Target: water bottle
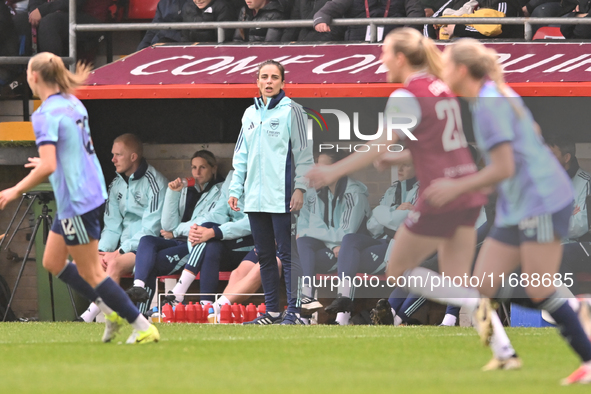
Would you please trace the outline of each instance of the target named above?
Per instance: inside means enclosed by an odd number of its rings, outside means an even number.
[[[175,322],[175,318],[172,307],[171,305],[167,303],[162,308],[162,313],[164,322],[168,323],[172,323]]]
[[[232,310],[230,304],[225,304],[221,306],[220,315],[220,323],[224,324],[228,324],[232,323]]]
[[[175,309],[175,319],[177,323],[185,323],[187,322],[185,310],[185,306],[181,303],[178,303]]]
[[[184,188],[190,187],[194,187],[195,185],[195,179],[191,177],[192,178],[181,178],[181,183],[182,183]]]
[[[188,323],[197,323],[196,307],[191,301],[188,306],[186,308],[186,316]]]
[[[236,303],[234,303],[231,308],[232,312],[233,319],[233,323],[241,324],[243,321],[243,319],[240,306]]]

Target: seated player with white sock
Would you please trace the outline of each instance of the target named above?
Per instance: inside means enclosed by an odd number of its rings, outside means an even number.
[[[183,266],[177,266],[176,272],[182,270],[180,279],[170,294],[166,296],[166,301],[171,303],[182,302],[186,293],[198,273],[200,273],[200,293],[216,293],[219,281],[219,271],[231,271],[238,266],[247,253],[253,249],[253,244],[248,216],[242,211],[233,211],[228,204],[219,204],[206,216],[205,222],[200,225],[193,225],[189,231],[188,240],[190,253],[187,263]],[[223,186],[220,201],[228,201],[228,189],[233,173],[231,172]],[[214,295],[205,295],[200,297],[203,304],[211,304],[214,300]],[[243,204],[243,199],[239,199],[239,204]],[[162,272],[157,266],[157,272]]]
[[[357,232],[370,214],[367,186],[349,177],[343,177],[335,182],[318,190],[309,189],[306,194],[306,201],[297,222],[297,248],[304,278],[312,278],[318,273],[327,273],[334,272],[337,267],[337,260],[342,256],[341,247],[346,248],[347,244],[346,239]],[[304,280],[302,290],[302,312],[311,313],[323,306],[312,296],[313,288]],[[338,160],[336,153],[321,152],[317,159],[318,164],[329,165]]]
[[[419,187],[412,162],[398,166],[398,180],[385,193],[377,207],[373,209],[371,216],[367,222],[367,228],[371,235],[353,233],[345,235],[342,242],[342,247],[338,259],[338,275],[341,279],[343,276],[353,278],[358,272],[366,272],[370,274],[384,273],[386,265],[387,251],[395,233],[413,207],[418,195]],[[325,310],[330,313],[337,313],[336,321],[342,325],[348,325],[351,314],[354,290],[349,283],[344,283],[339,287],[337,297]]]
[[[167,190],[162,217],[162,225],[161,236],[146,236],[141,239],[138,248],[134,278],[134,286],[126,291],[133,302],[137,303],[142,314],[147,311],[149,305],[148,300],[152,298],[155,287],[155,266],[159,266],[164,274],[175,271],[185,263],[188,258],[189,250],[187,239],[191,225],[204,222],[207,214],[218,204],[221,191],[223,178],[217,176],[218,169],[216,157],[206,149],[195,152],[191,159],[192,178],[196,184],[183,187],[180,177],[170,183]]]

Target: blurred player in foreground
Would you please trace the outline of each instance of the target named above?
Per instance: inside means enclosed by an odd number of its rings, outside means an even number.
[[[42,265],[50,272],[99,306],[106,316],[106,325],[103,341],[108,342],[112,340],[126,320],[135,328],[126,343],[138,343],[157,342],[159,338],[159,331],[142,316],[125,293],[102,269],[99,259],[98,248],[100,208],[104,203],[107,196],[104,178],[92,143],[88,122],[88,113],[80,101],[70,93],[84,82],[90,73],[90,67],[79,64],[75,75],[69,72],[59,57],[49,53],[40,53],[30,60],[27,70],[27,80],[33,92],[41,98],[42,104],[32,117],[40,158],[31,158],[26,166],[34,170],[15,186],[0,192],[0,210],[23,193],[44,181],[48,176],[53,189],[57,205],[57,214],[48,237]],[[77,264],[67,262],[68,255],[72,256]]]

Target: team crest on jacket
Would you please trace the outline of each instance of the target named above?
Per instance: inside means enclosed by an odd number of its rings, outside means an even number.
[[[270,126],[272,130],[276,130],[278,128],[279,124],[279,119],[277,118],[272,118],[270,121]]]

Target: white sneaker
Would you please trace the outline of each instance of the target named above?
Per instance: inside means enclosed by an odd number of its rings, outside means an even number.
[[[121,327],[125,324],[125,320],[119,316],[116,312],[112,312],[109,316],[105,315],[105,328],[102,340],[105,344],[106,343],[110,342],[118,333]]]

